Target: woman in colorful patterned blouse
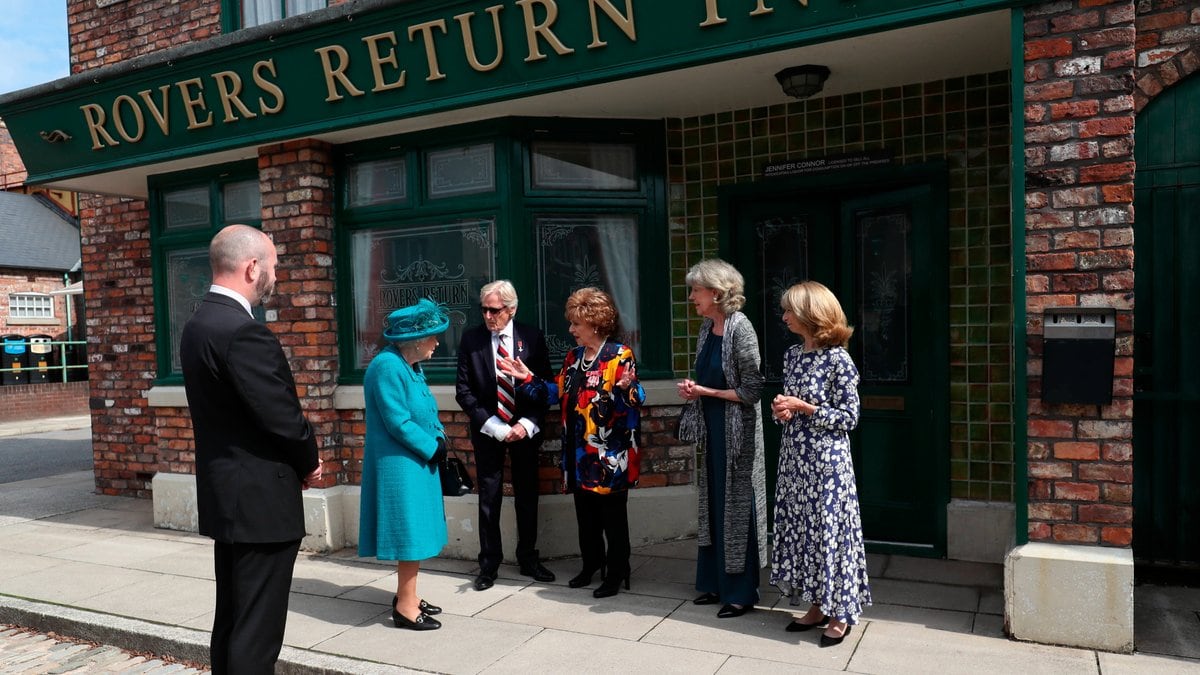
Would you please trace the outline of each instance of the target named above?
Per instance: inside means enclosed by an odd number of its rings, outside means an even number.
[[[782,296],[783,320],[789,329],[803,338],[803,344],[791,347],[785,355],[784,390],[772,403],[773,419],[785,425],[778,463],[771,582],[778,587],[793,605],[812,603],[806,615],[788,624],[786,631],[797,632],[828,625],[819,641],[823,648],[841,643],[866,606],[871,605],[860,513],[848,433],[856,427],[859,418],[858,371],[845,348],[853,331],[832,291],[817,282],[808,281],[791,287]]]
[[[640,409],[646,394],[637,380],[635,359],[631,349],[615,339],[619,331],[618,313],[612,298],[601,290],[588,287],[576,291],[567,299],[565,314],[578,345],[567,354],[560,372],[552,383],[536,378],[519,359],[507,359],[500,368],[522,383],[517,392],[543,403],[557,398],[561,408],[564,490],[574,495],[583,570],[568,582],[571,588],[588,586],[597,570],[601,572],[602,584],[592,593],[597,599],[617,594],[622,581],[629,589],[630,547],[627,508],[628,489],[638,483],[640,460]]]

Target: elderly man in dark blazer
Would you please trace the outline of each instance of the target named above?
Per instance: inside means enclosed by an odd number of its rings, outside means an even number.
[[[251,307],[265,302],[274,290],[277,255],[273,241],[259,230],[243,225],[230,225],[216,234],[208,250],[214,283],[183,331],[179,350],[195,439],[199,532],[214,539],[216,598],[210,653],[213,673],[272,673],[282,645],[294,563],[305,531],[301,491],[322,475],[314,432],[301,410],[292,373],[280,344],[270,329],[251,315]]]
[[[554,581],[555,575],[540,563],[537,550],[538,454],[542,439],[540,428],[545,408],[536,402],[516,399],[511,378],[498,379],[496,361],[503,357],[520,358],[539,377],[548,378],[552,375],[543,331],[535,327],[514,322],[519,298],[510,281],[498,280],[484,286],[479,294],[484,323],[463,333],[458,351],[456,400],[470,419],[471,437],[475,451],[479,492],[480,571],[474,582],[475,589],[481,591],[492,587],[503,557],[500,526],[504,459],[506,452],[510,458],[518,537],[516,552],[520,573],[540,581]]]

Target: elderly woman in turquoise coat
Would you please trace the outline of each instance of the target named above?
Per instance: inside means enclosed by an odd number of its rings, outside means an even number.
[[[389,344],[369,363],[364,382],[366,432],[361,483],[359,556],[397,562],[397,594],[393,600],[392,615],[394,627],[415,630],[439,629],[442,624],[431,616],[441,613],[441,608],[421,599],[416,588],[420,561],[437,555],[448,541],[438,467],[446,452],[445,432],[439,420],[437,406],[419,363],[430,358],[449,322],[445,309],[426,298],[413,305],[395,310],[387,318],[383,336]]]

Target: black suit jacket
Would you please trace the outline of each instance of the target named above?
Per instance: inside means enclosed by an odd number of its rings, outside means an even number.
[[[480,431],[483,424],[496,413],[497,406],[496,385],[496,370],[491,341],[491,332],[482,324],[465,331],[461,339],[457,357],[456,400],[470,419],[472,436],[476,441],[483,437]],[[546,379],[552,377],[547,349],[543,332],[536,327],[514,322],[513,327],[513,356],[522,360],[536,376]],[[542,427],[545,407],[540,403],[518,396],[515,414],[519,418],[529,418]]]
[[[210,292],[184,327],[179,349],[196,445],[199,532],[223,543],[263,543],[299,540],[305,536],[301,491],[301,479],[316,468],[318,460],[315,436],[300,407],[293,376],[278,339],[267,326],[251,317],[236,300]]]

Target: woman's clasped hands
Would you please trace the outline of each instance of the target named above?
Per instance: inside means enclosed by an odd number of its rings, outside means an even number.
[[[772,402],[772,417],[778,423],[785,423],[791,420],[796,413],[807,415],[812,415],[816,410],[816,406],[797,397],[780,394],[775,396]]]

